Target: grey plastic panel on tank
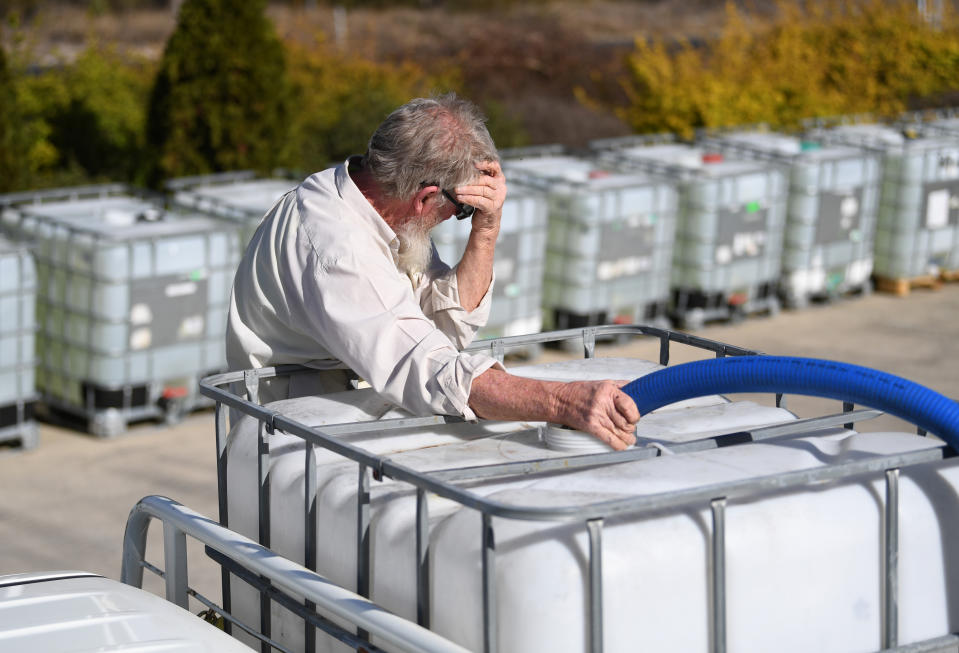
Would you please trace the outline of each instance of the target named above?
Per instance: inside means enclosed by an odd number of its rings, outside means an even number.
[[[700,140],[702,145],[727,155],[766,161],[782,166],[789,176],[788,207],[783,247],[781,291],[790,305],[802,305],[811,297],[864,288],[869,281],[873,263],[872,249],[878,212],[880,158],[874,153],[842,144],[821,144],[817,141],[778,133],[733,130],[709,135]]]
[[[123,406],[110,406],[133,417],[160,414],[155,404],[169,385],[176,388],[177,397],[189,405],[200,399],[195,389],[197,377],[226,367],[222,339],[232,277],[238,257],[238,236],[221,221],[183,211],[164,211],[162,204],[131,189],[102,186],[100,195],[95,188],[46,191],[31,196],[2,196],[4,230],[32,244],[37,259],[38,383],[46,402],[91,418],[100,411],[95,392],[122,392]],[[141,387],[138,406],[131,406],[130,394]],[[123,416],[109,419],[124,422]]]
[[[665,305],[669,292],[669,273],[676,227],[677,194],[673,185],[640,173],[620,173],[587,158],[561,154],[549,150],[542,152],[521,152],[522,156],[503,159],[507,178],[540,187],[549,197],[549,219],[543,305],[551,322],[552,312],[559,310],[578,316],[605,315],[607,320],[615,319],[626,322],[643,322],[650,306]]]
[[[479,331],[480,337],[510,336],[539,332],[542,326],[541,306],[543,291],[543,274],[546,252],[547,210],[546,196],[536,190],[510,180],[509,193],[503,208],[500,232],[497,242],[494,266],[495,282],[490,316],[485,327]],[[466,247],[471,231],[471,221],[450,219],[433,228],[431,236],[437,251],[443,261],[452,266],[458,263]]]
[[[740,159],[703,157],[707,152],[700,148],[680,143],[648,143],[634,138],[595,143],[598,157],[623,170],[639,170],[671,181],[679,186],[680,205],[671,276],[671,286],[683,292],[729,295],[740,292],[752,299],[761,287],[774,285],[779,277],[786,212],[786,177],[778,167],[759,162]]]
[[[816,137],[828,142],[841,143],[859,147],[882,156],[883,168],[875,242],[875,273],[881,277],[891,279],[906,279],[959,269],[959,136],[946,133],[907,133],[890,126],[872,124],[853,124],[815,131]]]

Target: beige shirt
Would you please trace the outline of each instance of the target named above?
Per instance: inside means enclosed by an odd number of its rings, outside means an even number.
[[[456,274],[434,254],[430,270],[417,286],[397,266],[399,239],[350,179],[347,163],[315,174],[281,198],[266,215],[249,244],[237,270],[231,297],[226,337],[228,363],[232,370],[296,363],[324,371],[260,384],[260,402],[348,389],[349,369],[366,381],[386,399],[416,414],[442,414],[476,418],[467,403],[473,378],[499,363],[487,355],[460,353],[489,317],[492,283],[476,310],[468,312],[460,306]]]

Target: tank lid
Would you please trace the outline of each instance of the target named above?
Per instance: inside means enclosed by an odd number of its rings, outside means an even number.
[[[586,432],[575,430],[559,424],[550,423],[545,426],[545,441],[548,448],[552,450],[569,452],[588,453],[598,453],[614,451],[612,447]]]

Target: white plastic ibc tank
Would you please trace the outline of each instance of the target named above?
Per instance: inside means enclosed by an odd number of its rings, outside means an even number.
[[[940,135],[935,137],[907,138],[898,130],[882,125],[850,125],[822,131],[822,137],[834,141],[871,148],[882,153],[883,169],[875,244],[875,273],[885,279],[905,279],[959,269],[959,136]]]
[[[0,237],[0,441],[22,435],[21,431],[28,415],[32,415],[32,404],[36,398],[35,381],[35,307],[37,284],[34,261],[26,247]]]
[[[497,569],[499,650],[583,651],[584,614],[582,541],[573,529],[547,524],[508,524],[497,518]],[[616,619],[608,620],[607,651],[634,651],[639,643],[664,635],[654,623],[686,600],[698,607],[706,590],[704,536],[695,512],[684,511],[667,517],[611,521],[604,553],[609,593],[606,605]],[[571,454],[549,449],[540,439],[535,424],[482,422],[390,430],[339,432],[338,439],[420,472],[567,456]],[[675,456],[689,462],[647,475],[645,466],[618,465],[610,469],[559,477],[573,480],[562,488],[536,489],[551,482],[551,476],[517,476],[468,483],[471,492],[524,504],[563,505],[628,494],[652,492],[679,483],[692,484],[739,475],[748,476],[816,458],[793,443],[782,459],[759,454],[738,464],[733,459]],[[472,650],[482,650],[481,619],[482,592],[478,588],[479,561],[477,543],[480,530],[475,511],[428,493],[431,558],[431,628]],[[371,483],[371,599],[406,619],[416,619],[415,491],[408,485],[387,479]],[[356,590],[357,464],[317,448],[317,571],[342,586]],[[706,430],[727,432],[794,420],[789,411],[711,396],[668,406],[642,419],[638,433],[640,444],[680,442]],[[304,449],[302,440],[278,431],[269,438],[270,549],[300,563],[304,558]],[[246,416],[233,427],[227,442],[228,527],[253,538],[258,538],[257,421]],[[367,390],[273,402],[268,408],[311,427],[408,416]],[[662,367],[646,361],[626,359],[590,359],[510,369],[525,376],[557,380],[635,378]],[[273,607],[271,636],[294,650],[303,650],[303,624],[281,608]],[[259,624],[259,595],[240,581],[232,583],[232,612],[248,623]],[[652,633],[637,632],[633,606],[664,601],[649,617]],[[759,537],[770,514],[747,516],[746,533]],[[705,623],[680,637],[677,651],[705,636]],[[316,651],[347,650],[319,634]],[[663,622],[667,628],[691,614],[688,604]],[[629,578],[632,585],[625,586],[613,577]],[[678,583],[673,590],[668,580],[673,574]],[[605,476],[615,479],[607,490]],[[836,443],[829,456],[843,449]],[[666,552],[683,551],[674,559]]]
[[[194,209],[209,215],[237,222],[242,247],[245,247],[265,215],[282,196],[296,187],[298,182],[289,179],[275,178],[253,178],[253,174],[233,173],[224,173],[169,181],[167,186],[174,189],[173,200],[176,204]]]
[[[726,643],[729,651],[839,652],[881,650],[882,570],[883,479],[876,477],[788,492],[762,494],[753,500],[731,503],[726,507],[725,570]],[[710,651],[710,509],[705,505],[605,519],[602,537],[604,651]],[[853,460],[869,453],[893,453],[937,446],[935,442],[907,433],[858,434],[837,430],[832,433],[690,453],[560,475],[492,493],[489,499],[522,506],[575,505],[752,478]],[[550,524],[495,518],[497,639],[500,650],[588,651],[587,604],[589,539],[583,524]],[[899,543],[898,633],[902,644],[952,633],[957,620],[949,589],[956,559],[948,538],[956,509],[955,491],[959,478],[955,463],[912,471],[901,480],[899,502],[903,523]],[[434,595],[433,629],[473,650],[483,650],[480,522],[477,512],[464,508],[451,515],[436,530],[431,551],[435,561],[431,572],[441,579]]]
[[[197,377],[226,367],[222,341],[232,276],[239,255],[237,237],[219,221],[183,212],[165,212],[153,201],[105,187],[101,194],[94,188],[50,190],[12,206],[4,212],[4,227],[18,238],[33,242],[38,274],[37,309],[39,354],[38,386],[46,396],[85,413],[89,408],[89,391],[118,392],[133,387],[144,387],[147,395],[162,392],[166,382],[174,382],[193,396]]]
[[[779,278],[786,213],[786,179],[782,171],[763,163],[725,157],[710,151],[684,144],[660,144],[621,147],[606,153],[627,169],[645,170],[675,180],[680,190],[680,207],[672,269],[672,286],[686,293],[721,294],[743,293],[750,296],[762,293],[775,285]]]
[[[536,190],[511,181],[508,195],[503,208],[499,238],[497,242],[494,269],[495,281],[490,316],[485,327],[479,331],[478,337],[487,338],[538,333],[542,327],[542,309],[543,277],[546,250],[547,204],[545,196]],[[461,259],[471,232],[471,220],[448,219],[434,228],[431,237],[440,256],[449,265],[454,265]]]
[[[930,126],[937,130],[950,133],[954,135],[959,135],[959,117],[952,116],[950,117],[944,117],[936,119],[930,122]]]
[[[669,293],[669,272],[675,235],[677,194],[672,184],[637,173],[623,173],[604,167],[589,159],[564,155],[547,155],[503,160],[508,179],[521,179],[544,190],[549,196],[549,222],[543,304],[549,325],[555,328],[577,327],[610,322],[641,323],[663,321]]]
[[[725,153],[748,158],[778,162],[787,168],[789,174],[788,207],[782,259],[781,291],[790,305],[803,305],[812,297],[863,288],[868,282],[873,263],[872,249],[878,210],[880,163],[878,156],[858,148],[842,145],[822,144],[813,139],[802,139],[784,134],[747,131],[734,131],[710,137],[707,142]]]

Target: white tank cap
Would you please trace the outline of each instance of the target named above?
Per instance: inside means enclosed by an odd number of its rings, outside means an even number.
[[[559,451],[573,452],[582,454],[610,452],[615,451],[612,447],[591,434],[554,423],[548,423],[544,429],[545,441],[549,449]]]

